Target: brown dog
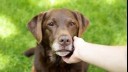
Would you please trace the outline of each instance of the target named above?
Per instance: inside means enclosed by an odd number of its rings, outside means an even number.
[[[67,64],[63,61],[61,57],[63,56],[68,57],[73,53],[73,38],[74,36],[78,36],[79,37],[85,30],[89,23],[87,19],[81,14],[77,12],[66,9],[56,9],[41,13],[33,18],[28,24],[28,27],[29,29],[37,40],[38,42],[37,46],[36,47],[29,50],[25,53],[26,56],[30,56],[34,54],[35,56],[34,61],[33,72],[83,72],[87,71],[87,64],[83,62],[81,62],[73,64]]]

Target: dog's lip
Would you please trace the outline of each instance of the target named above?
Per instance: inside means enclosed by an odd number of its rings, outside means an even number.
[[[71,50],[61,49],[62,50],[58,50],[55,52],[71,52]]]

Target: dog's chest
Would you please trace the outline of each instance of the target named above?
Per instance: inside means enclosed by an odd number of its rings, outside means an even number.
[[[57,61],[53,64],[49,64],[45,65],[45,66],[46,71],[44,72],[83,72],[82,65],[81,63],[71,64],[62,63],[59,61]],[[47,66],[47,67],[46,68],[46,66]]]
[[[51,67],[47,68],[47,71],[45,72],[82,72],[82,67],[79,67],[75,68],[74,66],[70,65],[64,65],[66,66],[62,65],[57,65],[59,66],[54,65]]]

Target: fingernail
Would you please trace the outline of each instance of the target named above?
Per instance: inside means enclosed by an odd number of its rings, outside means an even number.
[[[78,37],[74,36],[74,40],[75,39]]]

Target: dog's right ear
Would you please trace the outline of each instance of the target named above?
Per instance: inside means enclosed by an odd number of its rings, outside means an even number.
[[[33,19],[32,17],[32,21],[31,19],[29,23],[28,22],[28,27],[29,29],[32,33],[36,39],[39,44],[41,42],[43,37],[42,36],[42,24],[45,18],[44,18],[46,14],[46,12],[42,13],[38,14],[40,15],[36,15]]]
[[[75,11],[73,12],[72,12],[77,20],[79,24],[78,27],[79,27],[78,32],[78,37],[82,37],[81,36],[84,32],[88,26],[89,24],[89,20],[82,15],[81,13]]]

